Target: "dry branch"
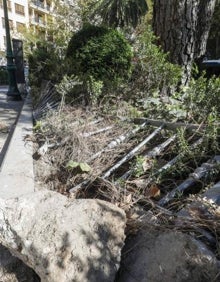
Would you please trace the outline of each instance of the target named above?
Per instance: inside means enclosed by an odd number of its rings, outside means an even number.
[[[134,156],[134,155],[139,149],[153,138],[156,134],[160,132],[163,127],[162,125],[160,128],[158,128],[150,135],[136,147],[127,155],[114,166],[107,171],[102,177],[104,179],[108,177],[108,176],[125,162],[129,160],[130,158]],[[107,147],[100,151],[91,157],[90,161],[94,159],[99,156],[108,149],[112,148],[118,145],[127,139],[132,136],[142,128],[146,126],[147,123],[143,123],[142,125],[136,128],[124,135],[120,135],[118,138],[110,142],[107,146]],[[70,193],[74,193],[83,187],[89,184],[90,181],[89,180],[85,180],[69,190]]]
[[[139,150],[153,138],[163,129],[163,125],[162,125],[158,128],[146,138],[137,146],[133,149],[124,157],[111,168],[106,172],[105,173],[102,177],[102,178],[106,179],[105,178],[109,177],[112,173],[113,172],[117,169],[123,164],[131,159]]]
[[[90,136],[105,132],[113,128],[113,126],[107,126],[107,127],[96,130],[96,131],[85,133],[82,134],[82,137],[90,137]]]
[[[215,174],[217,173],[216,170],[218,171],[220,170],[216,168],[219,168],[220,160],[220,156],[215,156],[214,158],[205,163],[204,163],[192,173],[188,179],[187,179],[177,187],[170,192],[157,203],[161,206],[163,206],[168,203],[175,197],[177,193],[182,193],[188,189],[191,186],[200,180],[201,180],[207,177],[211,174]]]
[[[182,159],[183,155],[181,152],[180,154],[175,157],[170,161],[163,166],[158,170],[149,178],[147,180],[146,185],[150,184],[154,179],[154,177],[155,177],[161,173],[169,169],[180,160]],[[190,147],[191,151],[192,150],[194,149],[201,144],[202,144],[203,140],[203,138],[198,139],[195,143],[193,143]]]
[[[139,127],[135,128],[130,132],[121,135],[114,140],[109,143],[106,147],[95,154],[87,161],[89,162],[95,159],[101,155],[103,153],[110,149],[112,149],[120,144],[126,140],[130,138],[140,130],[146,126],[147,124],[147,122],[143,122]]]
[[[164,124],[165,128],[171,129],[173,130],[178,128],[183,127],[189,130],[202,130],[204,129],[206,125],[202,124],[194,124],[186,123],[176,122],[178,123],[172,122],[166,122],[159,120],[150,119],[146,118],[135,118],[134,121],[136,123],[141,123],[145,121],[154,126],[162,126],[160,125]],[[215,125],[218,126],[218,124]]]
[[[160,144],[154,148],[150,151],[145,154],[144,157],[147,157],[154,158],[159,155],[160,155],[163,150],[172,142],[176,139],[176,135],[175,135],[173,136],[172,136],[167,140],[161,144]],[[134,169],[130,169],[130,170],[123,174],[119,179],[120,180],[124,180],[126,179],[132,174],[133,170]]]

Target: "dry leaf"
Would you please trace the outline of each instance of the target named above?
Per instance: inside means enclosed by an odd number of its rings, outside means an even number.
[[[44,156],[46,153],[48,149],[48,145],[46,141],[38,150],[37,152],[40,156]]]
[[[155,184],[155,183],[151,185],[145,192],[145,196],[149,198],[155,198],[159,196],[160,196],[160,190],[157,184]]]
[[[143,162],[142,165],[143,171],[145,172],[150,169],[153,165],[154,161],[155,160],[149,157],[145,157]]]
[[[120,205],[120,207],[124,209],[126,212],[131,208],[133,204],[132,199],[132,194],[128,194],[130,195],[124,196],[124,200],[123,201]]]
[[[124,203],[127,204],[131,204],[132,202],[132,194],[130,194],[124,197]]]
[[[133,184],[138,188],[142,189],[146,188],[146,179],[134,179],[136,180],[128,181],[125,183]]]

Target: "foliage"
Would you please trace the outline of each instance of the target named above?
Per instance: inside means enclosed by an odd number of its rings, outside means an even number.
[[[181,101],[177,99],[171,95],[170,97],[166,97],[166,98],[162,97],[159,92],[154,92],[151,97],[144,99],[143,104],[144,113],[147,117],[159,119],[164,119],[172,121],[183,121],[186,119],[187,115],[186,109],[183,108],[182,105]]]
[[[207,124],[212,120],[212,124],[211,128],[213,129],[217,126],[213,124],[219,122],[220,122],[220,78],[217,78],[214,76],[209,79],[205,77],[205,73],[196,79],[192,79],[188,87],[184,87],[178,92],[173,92],[171,96],[167,98],[162,98],[158,92],[154,92],[152,96],[144,100],[143,106],[145,115],[152,118],[166,118],[166,120],[188,121],[194,123],[201,123],[203,122]]]
[[[82,15],[81,9],[79,5],[79,1],[73,1],[65,4],[64,1],[55,0],[53,3],[53,12],[47,15],[46,26],[46,30],[45,27],[35,26],[33,27],[31,26],[22,30],[22,37],[24,44],[24,51],[27,56],[32,53],[32,49],[36,47],[39,42],[49,42],[53,43],[59,53],[59,55],[64,57],[66,51],[67,45],[71,37],[72,33],[80,28]]]
[[[153,93],[157,92],[161,93],[166,94],[171,88],[176,86],[179,80],[181,75],[181,71],[179,67],[168,62],[167,56],[156,44],[156,38],[151,31],[150,27],[146,28],[141,27],[137,34],[134,45],[134,60],[133,58],[134,69],[129,83],[125,89],[125,97],[138,100],[147,98],[152,96]]]
[[[74,87],[75,92],[71,91],[74,97],[76,97],[84,93],[84,99],[86,103],[97,102],[98,98],[102,95],[103,91],[107,92],[128,77],[131,71],[131,65],[132,51],[130,45],[121,33],[116,30],[101,26],[95,26],[87,24],[81,30],[74,34],[69,44],[67,51],[67,57],[66,61],[69,67],[69,71],[70,76],[73,75],[79,79],[82,83],[81,87]]]
[[[38,42],[44,42],[45,40],[45,30],[37,29],[35,30],[33,26],[31,26],[27,28],[23,28],[21,37],[23,41],[24,55],[26,58],[31,54]]]
[[[28,58],[29,62],[30,78],[30,83],[32,86],[36,86],[40,87],[42,81],[45,80],[49,80],[53,82],[53,83],[57,82],[62,78],[63,70],[63,61],[59,56],[56,51],[57,51],[54,45],[49,42],[41,41],[43,42],[38,43],[38,47],[34,49]]]
[[[192,79],[188,87],[184,88],[182,92],[180,93],[182,101],[183,107],[187,111],[187,115],[189,120],[195,120],[198,122],[207,121],[211,114],[216,113],[216,123],[219,119],[220,107],[220,78],[217,78],[214,76],[210,78],[206,78],[204,74],[197,79]]]
[[[66,71],[66,68],[64,59],[68,42],[69,42],[72,32],[77,30],[80,25],[80,9],[78,5],[78,1],[76,1],[71,5],[65,5],[59,1],[54,4],[54,7],[56,15],[56,21],[48,17],[47,26],[47,34],[38,30],[33,30],[31,29],[24,34],[26,45],[31,46],[31,49],[25,48],[28,56],[30,71],[30,81],[32,89],[35,86],[40,87],[43,80],[49,80],[53,83],[59,82],[62,78]]]
[[[80,169],[81,172],[89,172],[91,171],[91,167],[86,163],[73,161],[71,160],[67,162],[66,168],[68,168],[70,170],[76,169]]]
[[[92,77],[96,80],[106,82],[111,81],[116,81],[121,78],[127,77],[131,69],[131,60],[132,54],[130,45],[125,39],[122,34],[115,30],[100,26],[87,25],[82,29],[74,34],[69,43],[67,51],[67,57],[73,67],[71,71],[72,73],[88,80],[89,77]]]
[[[55,3],[54,7],[54,11],[56,14],[56,21],[51,21],[48,28],[49,29],[49,33],[53,39],[54,44],[55,42],[56,48],[60,50],[59,51],[60,55],[64,58],[66,50],[69,41],[73,32],[75,32],[80,29],[81,23],[82,12],[81,10],[79,1],[72,1],[71,3],[65,4],[61,1],[56,0]]]
[[[145,16],[148,10],[148,6],[146,0],[140,0],[136,1],[130,0],[100,0],[93,3],[93,7],[91,10],[90,17],[92,18],[101,17],[103,23],[115,28],[116,27],[122,27],[131,26],[134,28],[136,28],[141,19],[141,17]]]
[[[153,168],[156,162],[155,161],[153,158],[145,157],[147,156],[139,155],[141,156],[136,156],[135,163],[133,169],[133,174],[135,177],[139,177],[143,175],[148,170]]]
[[[37,121],[33,128],[34,132],[41,132],[42,131],[43,133],[42,127],[43,129],[43,126],[42,121]]]
[[[26,48],[26,52],[28,55],[30,70],[31,86],[36,85],[40,86],[42,80],[49,80],[55,83],[61,80],[66,69],[64,59],[66,53],[66,49],[71,36],[72,32],[78,30],[81,23],[81,13],[80,8],[77,1],[71,4],[66,5],[59,1],[55,1],[54,9],[54,13],[56,13],[56,21],[48,16],[47,27],[47,34],[45,34],[45,29],[43,32],[40,30],[33,30],[31,29],[24,34],[26,45],[31,46],[31,50]]]
[[[67,104],[71,104],[73,101],[76,105],[76,103],[81,103],[84,98],[84,87],[83,83],[78,77],[74,75],[69,76],[65,74],[60,82],[61,83],[56,84],[56,89],[58,93],[62,96],[62,100]]]

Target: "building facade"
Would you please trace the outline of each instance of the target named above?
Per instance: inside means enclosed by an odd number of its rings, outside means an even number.
[[[22,32],[27,28],[32,27],[34,32],[39,33],[46,33],[46,27],[48,23],[52,18],[52,12],[53,6],[51,0],[7,0],[8,10],[9,24],[10,26],[11,38],[21,39]],[[0,65],[4,64],[5,60],[6,41],[5,28],[5,23],[3,5],[3,0],[0,0]]]

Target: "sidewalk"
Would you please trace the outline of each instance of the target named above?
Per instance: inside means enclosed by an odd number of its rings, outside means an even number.
[[[7,95],[6,95],[8,87],[6,86],[0,86],[0,168],[4,157],[5,151],[7,146],[6,142],[8,137],[10,133],[12,133],[16,120],[17,119],[23,105],[23,101],[7,101]]]
[[[34,177],[33,168],[32,149],[32,145],[25,141],[25,136],[32,133],[32,105],[30,97],[29,95],[22,101],[7,101],[7,87],[0,87],[0,126],[2,123],[3,131],[0,130],[0,198],[6,198],[17,197],[34,191]],[[4,130],[4,124],[8,126]]]

